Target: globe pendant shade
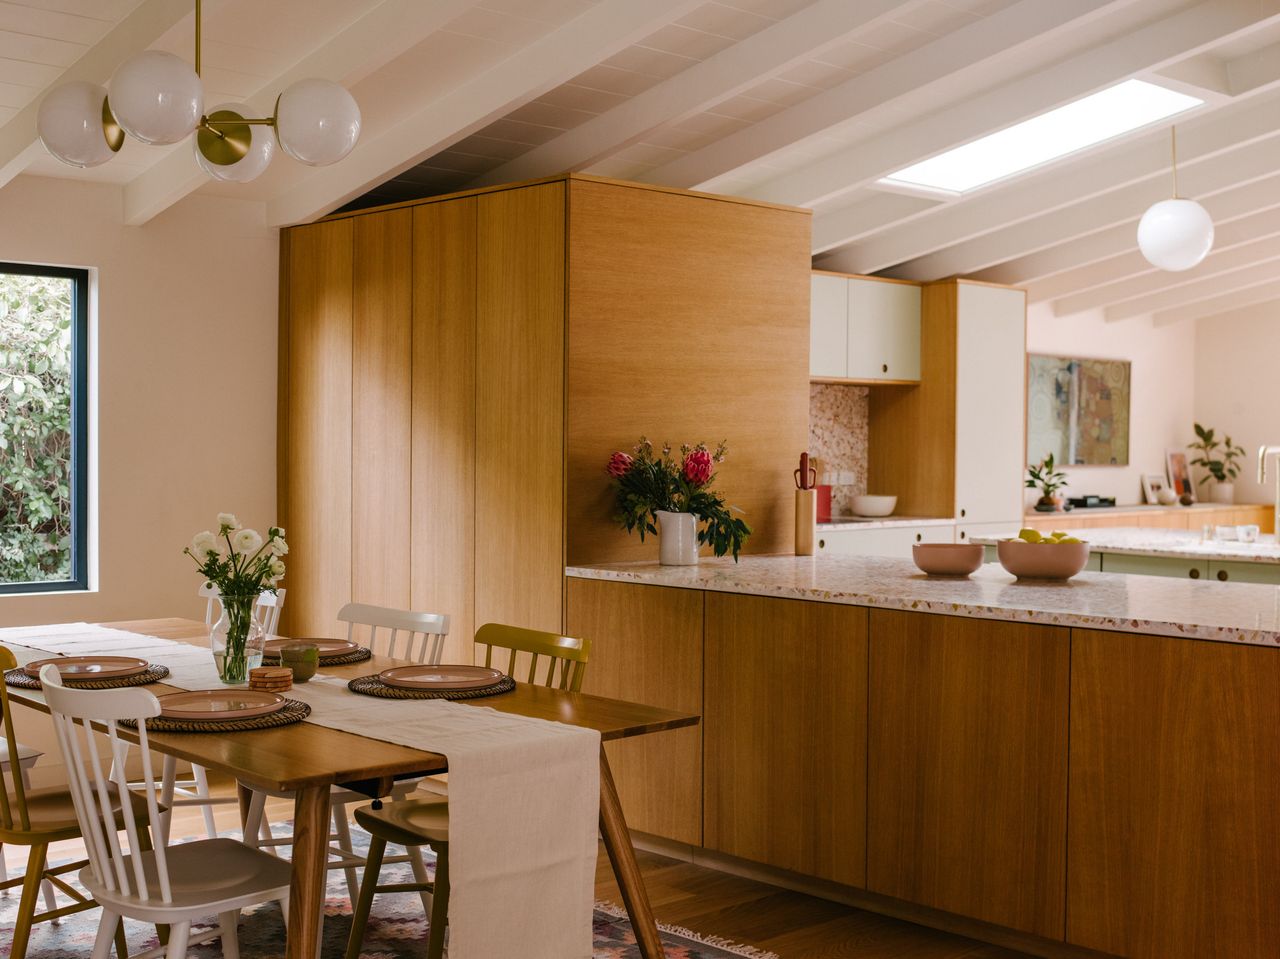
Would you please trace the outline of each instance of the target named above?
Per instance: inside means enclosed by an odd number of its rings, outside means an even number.
[[[218,180],[234,182],[247,182],[257,177],[266,170],[274,154],[275,142],[268,128],[263,125],[237,124],[231,127],[220,125],[213,128],[224,134],[224,143],[229,139],[234,145],[230,151],[216,149],[212,141],[219,139],[216,134],[201,127],[193,141],[193,147],[197,163],[206,174]],[[219,104],[209,112],[210,121],[237,120],[253,115],[245,104]],[[238,157],[233,163],[221,162],[231,157]]]
[[[122,64],[110,81],[109,90],[111,106],[121,126],[127,133],[148,144],[168,144],[180,141],[195,129],[203,113],[203,93],[201,81],[190,64],[175,55],[160,51],[143,51]]]
[[[306,79],[291,85],[279,97],[276,107],[276,128],[279,144],[286,153],[304,164],[315,166],[331,164],[345,158],[354,147],[359,137],[361,126],[360,110],[351,94],[338,84],[318,79]]]
[[[37,118],[37,129],[40,140],[49,153],[64,163],[81,168],[96,167],[112,158],[121,145],[121,137],[108,138],[109,131],[119,134],[106,104],[107,92],[103,87],[83,81],[78,81],[63,85],[51,91],[40,103]]]
[[[1149,208],[1140,220],[1137,233],[1138,244],[1143,256],[1154,266],[1164,271],[1178,272],[1190,269],[1201,263],[1212,247],[1215,233],[1211,217],[1201,205],[1192,200],[1177,198],[1158,202]]]

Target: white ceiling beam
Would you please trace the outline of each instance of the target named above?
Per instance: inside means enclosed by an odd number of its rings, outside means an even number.
[[[876,191],[849,204],[813,218],[812,253],[817,255],[843,244],[870,236],[883,229],[885,223],[903,223],[912,222],[945,204],[942,199],[902,193]]]
[[[688,188],[715,189],[715,180],[744,166],[854,120],[872,117],[909,97],[925,104],[967,74],[998,75],[1001,56],[1028,44],[1042,44],[1066,28],[1101,15],[1105,10],[1127,5],[1127,0],[1078,0],[1072,3],[1047,3],[1042,0],[1024,0],[814,96],[746,128],[640,175],[644,182]]]
[[[194,19],[194,8],[189,0],[144,0],[130,14],[58,76],[48,89],[75,81],[103,84],[126,59],[154,43],[170,30],[188,18]],[[36,120],[43,93],[0,126],[0,188],[23,171],[42,149],[38,141]]]
[[[844,0],[818,0],[810,6],[700,62],[474,180],[475,187],[525,180],[585,168],[630,146],[656,130],[709,109],[826,50],[922,5],[925,0],[865,0],[856,4]]]
[[[1208,52],[1171,65],[1155,73],[1153,78],[1156,82],[1189,95],[1199,97],[1211,102],[1225,102],[1232,94],[1227,62],[1214,54]]]
[[[814,218],[815,249],[818,236],[833,245],[848,247],[840,251],[841,268],[860,273],[873,273],[1034,219],[1124,186],[1153,180],[1167,184],[1170,173],[1170,139],[1165,125],[1119,144],[1114,144],[973,195],[939,205],[927,215],[896,224],[851,247],[848,240],[836,244],[840,210],[819,212]],[[1280,135],[1276,119],[1280,106],[1280,96],[1266,95],[1179,123],[1179,166],[1183,172],[1244,145]]]
[[[1229,90],[1232,96],[1240,96],[1253,90],[1280,82],[1280,44],[1274,44],[1235,59],[1226,64],[1229,81]]]
[[[402,54],[475,4],[473,0],[436,0],[430,4],[416,0],[385,0],[254,93],[245,103],[261,116],[271,115],[279,92],[298,80],[315,77],[351,86]],[[174,150],[124,187],[124,222],[138,227],[208,182],[189,150]]]
[[[268,201],[268,222],[275,226],[304,222],[330,211],[448,147],[496,119],[529,102],[699,6],[699,0],[601,0],[574,19],[390,125],[381,135],[363,140],[343,162],[319,170]]]
[[[1280,280],[1280,272],[1275,265],[1280,256],[1279,252],[1272,259],[1260,261],[1238,269],[1226,271],[1204,277],[1194,282],[1163,290],[1105,308],[1104,317],[1109,323],[1152,314],[1209,299],[1234,290],[1250,288]]]
[[[1280,281],[1269,283],[1233,291],[1208,299],[1152,314],[1152,322],[1157,326],[1166,326],[1188,321],[1217,315],[1241,308],[1280,299]]]
[[[1003,83],[983,93],[762,182],[740,192],[757,199],[808,207],[858,189],[896,171],[1149,70],[1158,68],[1270,22],[1280,22],[1280,2],[1273,0],[1251,3],[1208,0],[1094,47],[1014,83]]]

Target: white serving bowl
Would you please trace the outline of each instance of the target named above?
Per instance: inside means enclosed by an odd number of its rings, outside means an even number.
[[[890,495],[870,495],[865,494],[852,497],[852,510],[855,515],[863,517],[885,517],[891,515],[896,506],[897,497]]]

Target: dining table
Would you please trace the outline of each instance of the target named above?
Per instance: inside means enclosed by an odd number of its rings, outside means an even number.
[[[147,732],[151,749],[234,776],[238,783],[242,825],[247,814],[251,787],[295,793],[291,887],[285,956],[289,959],[315,959],[319,955],[328,855],[331,786],[340,785],[376,798],[389,795],[395,779],[448,772],[445,755],[305,722],[295,725],[243,732],[175,733]],[[510,714],[593,729],[601,736],[599,817],[600,835],[614,871],[642,958],[654,959],[665,955],[604,747],[607,742],[695,725],[701,720],[696,715],[538,685],[518,682],[512,692],[461,702]],[[206,623],[177,617],[101,623],[103,627],[207,647],[210,629]],[[358,664],[323,667],[326,675],[350,679],[408,663],[376,655]],[[48,712],[42,692],[11,687],[10,701]],[[161,682],[144,687],[159,695],[180,690]],[[117,732],[136,743],[137,735],[122,726]]]

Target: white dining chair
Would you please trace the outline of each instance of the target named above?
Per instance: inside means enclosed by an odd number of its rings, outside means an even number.
[[[30,770],[45,753],[22,743],[16,743],[17,770],[22,780],[24,789],[31,792]],[[4,779],[4,773],[12,777],[14,768],[7,743],[4,738],[0,738],[0,784]],[[46,878],[42,883],[42,890],[48,911],[57,909],[57,901],[52,882]],[[8,881],[8,875],[3,853],[3,844],[0,844],[0,885]]]
[[[347,624],[347,640],[370,649],[374,655],[433,665],[440,663],[449,629],[449,616],[442,614],[402,610],[350,602],[338,612],[338,620]],[[355,901],[360,886],[355,869],[364,865],[367,858],[354,851],[346,808],[353,803],[366,803],[370,796],[335,786],[330,790],[333,827],[330,869],[343,868],[351,900]],[[266,798],[293,799],[293,792],[253,790],[245,823],[245,841],[252,845],[278,847],[292,844],[292,837],[275,837],[265,813]],[[427,882],[427,873],[419,848],[408,848],[406,855],[393,857],[388,862],[409,862],[419,883]],[[395,782],[389,799],[403,799],[412,794],[425,776]],[[430,912],[431,894],[424,891],[421,895],[424,907]]]
[[[91,959],[107,959],[122,918],[170,927],[166,959],[186,959],[188,946],[220,936],[225,959],[239,959],[237,924],[241,909],[277,900],[287,916],[291,868],[277,858],[229,838],[209,839],[168,846],[157,784],[153,772],[144,720],[160,715],[161,704],[149,690],[135,688],[95,691],[62,687],[59,672],[52,664],[41,669],[41,682],[53,718],[89,860],[78,879],[103,908]],[[136,721],[144,777],[139,795],[146,808],[145,820],[122,814],[117,823],[114,798],[129,791],[123,771],[131,746],[119,737],[116,724],[122,718]],[[191,937],[191,921],[216,915],[220,922],[212,931]],[[110,755],[103,756],[90,723],[105,729]]]
[[[265,633],[272,634],[276,633],[286,594],[286,589],[279,589],[274,592],[266,589],[259,594],[254,607],[254,618]],[[197,595],[206,600],[205,623],[211,626],[215,619],[215,606],[221,606],[219,589],[211,583],[206,582],[198,588]]]

